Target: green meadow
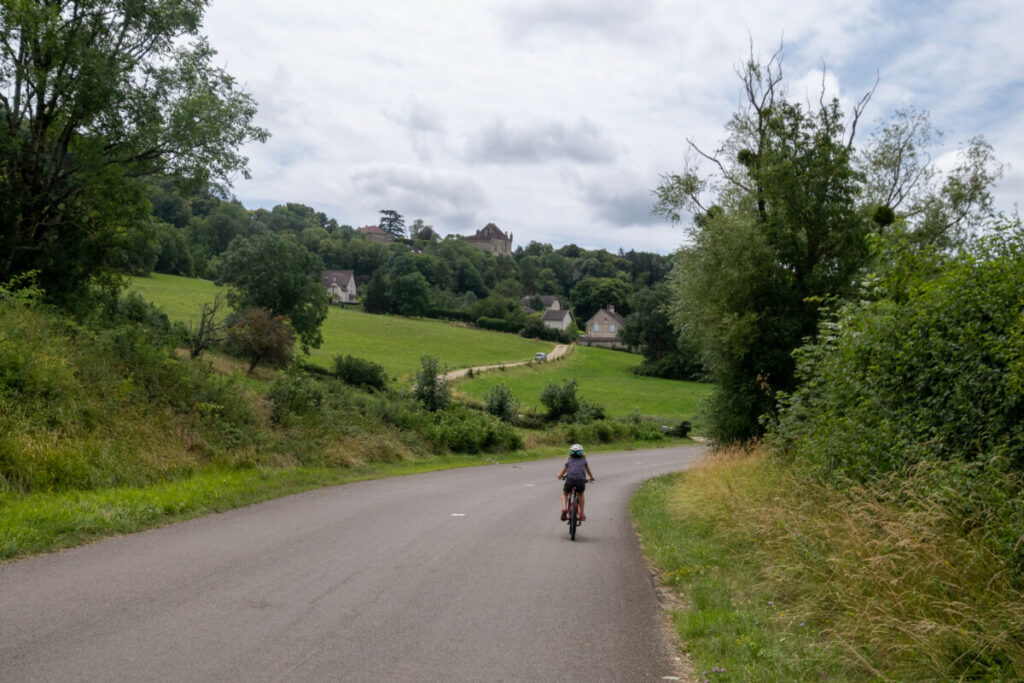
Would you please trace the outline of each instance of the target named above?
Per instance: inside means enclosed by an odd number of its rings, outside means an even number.
[[[635,375],[632,370],[640,361],[640,355],[592,347],[578,346],[567,358],[551,362],[484,372],[456,381],[455,391],[480,400],[488,390],[497,384],[506,384],[524,406],[542,409],[539,399],[540,394],[550,382],[561,383],[573,379],[577,379],[579,396],[604,407],[609,415],[615,417],[637,413],[667,421],[693,420],[702,399],[710,393],[710,384],[676,381]]]
[[[359,310],[332,306],[322,329],[324,344],[308,356],[311,363],[330,368],[334,357],[346,354],[380,363],[391,376],[405,383],[418,370],[424,353],[436,357],[447,370],[531,360],[537,351],[551,352],[553,344],[509,334],[482,330],[442,321],[367,314]],[[487,372],[455,382],[455,391],[478,400],[496,383],[507,383],[523,406],[542,409],[538,396],[548,383],[577,379],[579,396],[603,406],[611,418],[636,413],[666,421],[693,420],[701,400],[710,392],[710,385],[638,376],[631,371],[641,360],[639,355],[588,347],[577,347],[566,359]],[[143,278],[134,278],[130,287],[166,313],[173,322],[197,322],[202,304],[213,299],[218,287],[206,280],[156,274]]]
[[[427,354],[438,358],[443,368],[454,369],[528,360],[538,351],[550,352],[554,346],[550,343],[527,339],[514,335],[471,328],[443,321],[367,314],[355,309],[332,306],[322,329],[324,344],[318,349],[311,350],[309,362],[329,368],[337,355],[349,355],[373,361],[384,366],[389,375],[401,381],[409,380],[419,368],[422,355]],[[210,281],[167,275],[155,274],[149,277],[132,279],[131,288],[166,313],[173,322],[198,322],[202,304],[213,299],[218,288]]]

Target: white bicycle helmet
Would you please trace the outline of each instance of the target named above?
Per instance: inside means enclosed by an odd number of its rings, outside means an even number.
[[[571,446],[569,452],[570,456],[583,455],[584,451],[583,446],[577,443]]]

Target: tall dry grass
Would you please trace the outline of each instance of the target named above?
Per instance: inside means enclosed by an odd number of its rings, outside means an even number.
[[[964,533],[965,522],[937,499],[922,495],[922,471],[886,481],[875,488],[833,489],[773,459],[764,447],[722,450],[680,484],[672,496],[671,511],[682,518],[703,520],[727,541],[750,545],[758,567],[758,584],[750,589],[780,605],[775,617],[783,628],[809,627],[838,647],[847,669],[862,671],[866,676],[901,680],[1024,679],[1024,593],[1021,578],[983,542],[981,529]]]

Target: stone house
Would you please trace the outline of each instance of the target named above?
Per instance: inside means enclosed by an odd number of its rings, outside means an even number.
[[[602,308],[587,321],[584,336],[579,339],[580,343],[590,346],[598,346],[607,348],[628,349],[627,345],[620,340],[619,333],[624,327],[625,322],[623,317],[615,312],[614,305]]]
[[[321,283],[326,289],[331,303],[353,303],[357,301],[357,294],[355,278],[353,270],[326,270],[322,272]]]
[[[357,232],[363,235],[366,240],[371,242],[388,243],[394,242],[395,238],[392,234],[385,231],[378,226],[374,225],[357,228]]]
[[[482,250],[487,251],[495,255],[501,255],[510,256],[512,252],[511,248],[512,240],[512,234],[506,234],[502,231],[493,223],[488,223],[485,227],[477,231],[474,235],[465,238],[467,242],[473,246]]]

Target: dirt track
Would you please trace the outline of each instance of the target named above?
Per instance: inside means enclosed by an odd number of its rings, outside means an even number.
[[[491,370],[527,365],[536,361],[530,360],[507,362],[492,365],[458,369],[444,374],[440,376],[443,381],[450,381],[466,375],[471,369],[474,373]],[[569,350],[569,345],[563,344],[558,344],[547,355],[547,361],[556,360],[564,356]]]

